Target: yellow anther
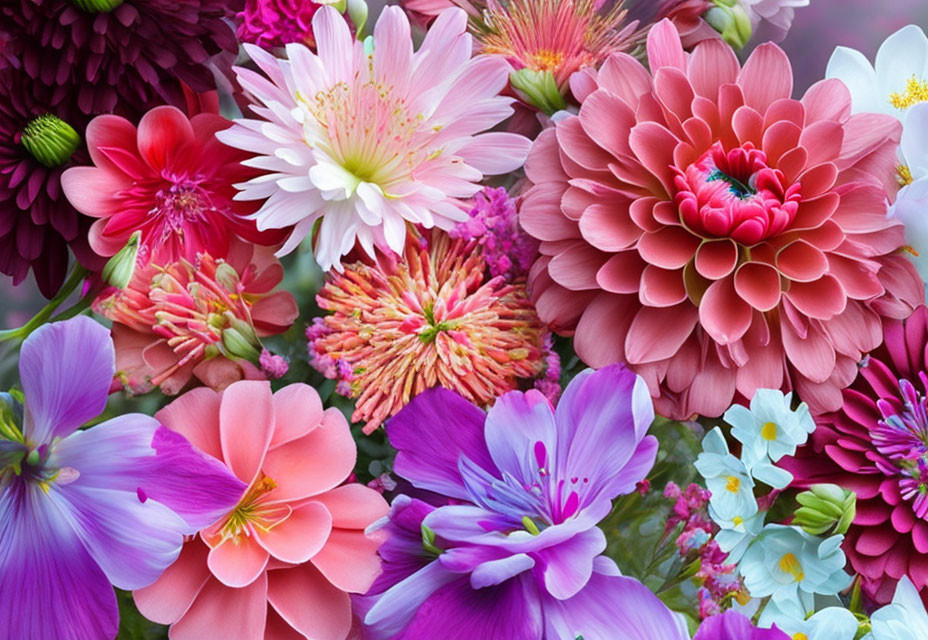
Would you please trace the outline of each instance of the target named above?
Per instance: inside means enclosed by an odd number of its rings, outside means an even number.
[[[767,422],[762,426],[761,433],[762,438],[768,441],[772,441],[776,440],[778,432],[776,423],[772,422]]]
[[[740,489],[741,481],[738,477],[734,476],[728,476],[726,480],[726,484],[725,489],[732,493],[737,493]]]
[[[889,98],[891,104],[898,109],[906,109],[917,103],[924,102],[928,102],[928,82],[919,79],[913,75],[907,80],[905,90],[901,93],[892,93]]]
[[[793,576],[796,582],[800,582],[805,578],[802,566],[794,554],[788,553],[782,556],[778,564],[780,570]]]
[[[897,176],[897,180],[900,186],[906,186],[912,184],[914,180],[910,170],[907,165],[899,165],[896,170]]]

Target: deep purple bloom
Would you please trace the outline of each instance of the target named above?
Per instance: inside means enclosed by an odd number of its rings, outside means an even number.
[[[614,562],[605,556],[606,537],[596,525],[610,512],[613,498],[631,492],[652,467],[658,447],[655,437],[646,435],[654,414],[645,382],[619,364],[595,372],[587,370],[570,382],[555,411],[539,391],[507,393],[486,413],[446,389],[432,389],[419,395],[387,424],[387,435],[398,452],[393,471],[420,489],[445,497],[437,506],[403,496],[396,499],[384,529],[388,537],[381,549],[385,570],[361,604],[368,638],[403,640],[438,637],[463,640],[496,637],[512,640],[560,640],[582,636],[586,640],[672,640],[688,638],[681,621],[638,581],[621,576]]]
[[[197,93],[216,89],[212,66],[227,75],[239,46],[230,20],[243,5],[243,0],[6,0],[0,4],[0,19],[7,33],[6,49],[22,59],[22,67],[30,76],[55,89],[56,100],[73,102],[85,114],[115,113],[136,119],[147,109],[165,102],[181,108],[186,105],[182,84]]]
[[[12,640],[52,639],[87,640],[114,638],[118,628],[118,610],[112,586],[134,590],[152,583],[179,555],[184,537],[211,523],[235,505],[245,487],[221,464],[201,454],[181,436],[160,426],[154,418],[139,414],[122,415],[85,430],[77,429],[103,412],[115,368],[113,347],[108,330],[85,316],[39,328],[22,344],[20,372],[25,408],[12,393],[0,397],[0,525],[0,618],[3,622],[3,637]]]
[[[789,636],[775,626],[771,629],[756,628],[746,616],[734,611],[728,611],[720,615],[709,617],[702,623],[693,640],[790,640]]]

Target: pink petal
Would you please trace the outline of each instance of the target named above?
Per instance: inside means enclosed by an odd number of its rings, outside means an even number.
[[[714,241],[704,241],[697,250],[695,258],[695,269],[703,276],[712,280],[717,280],[727,276],[733,271],[737,263],[738,255],[738,249],[735,243],[729,239]]]
[[[669,19],[665,19],[652,27],[648,35],[647,44],[647,56],[652,75],[659,69],[666,66],[675,67],[683,71],[686,69],[686,59],[678,31]]]
[[[317,640],[342,640],[347,637],[352,623],[351,604],[348,594],[332,585],[311,563],[296,567],[272,571],[268,575],[268,600],[273,608],[286,622],[305,636]]]
[[[745,63],[738,78],[738,83],[744,91],[745,103],[762,113],[776,100],[791,97],[793,86],[792,72],[789,60],[784,52],[776,45],[769,43],[764,43],[757,47]]]
[[[806,121],[810,123],[822,120],[828,120],[843,122],[851,114],[851,96],[845,84],[837,78],[831,78],[814,83],[806,92],[801,101],[806,111]]]
[[[575,238],[579,238],[580,234],[576,223],[568,218],[562,213],[560,204],[567,187],[566,183],[552,182],[545,182],[531,187],[523,197],[519,212],[519,221],[522,227],[532,236],[543,241],[556,241]]]
[[[735,275],[734,282],[735,289],[739,296],[754,308],[762,312],[770,311],[778,305],[781,293],[780,275],[774,267],[761,263],[746,263],[739,267]]]
[[[646,169],[659,179],[667,193],[673,193],[674,173],[672,169],[674,164],[673,151],[680,140],[666,128],[655,122],[647,121],[637,124],[631,131],[629,137],[629,143],[636,157]]]
[[[254,538],[242,535],[237,542],[230,539],[209,550],[207,565],[212,575],[224,585],[230,587],[239,588],[251,585],[264,576],[269,557],[268,553]]]
[[[135,126],[123,117],[110,114],[96,116],[86,127],[85,136],[92,163],[102,169],[106,169],[117,175],[123,172],[114,164],[100,151],[100,147],[119,149],[134,152],[137,147],[137,131]]]
[[[571,290],[597,289],[597,273],[607,260],[607,254],[598,251],[583,242],[575,244],[554,256],[548,266],[548,272],[552,279],[559,284]]]
[[[541,132],[535,140],[525,163],[525,173],[529,180],[536,185],[551,182],[566,182],[567,177],[558,161],[558,146],[556,132],[552,127]]]
[[[333,488],[342,482],[354,467],[357,454],[347,421],[338,409],[332,408],[325,411],[321,425],[306,435],[268,451],[263,464],[263,472],[278,484],[272,495],[274,502],[289,501],[310,497]]]
[[[682,270],[664,270],[649,264],[643,271],[640,284],[639,297],[643,305],[654,307],[669,307],[680,303],[687,299],[687,293],[683,278]]]
[[[830,377],[835,367],[836,355],[833,347],[829,340],[814,328],[810,329],[805,339],[801,338],[796,332],[791,323],[781,316],[780,326],[784,349],[791,364],[804,376],[815,382],[823,382]]]
[[[879,265],[868,261],[856,260],[835,254],[828,254],[828,271],[837,278],[842,284],[848,297],[857,300],[868,300],[882,294],[884,289],[877,275]]]
[[[374,522],[387,514],[389,507],[382,495],[376,491],[360,484],[346,484],[317,496],[313,500],[325,506],[328,510],[332,517],[333,526],[337,528],[354,529],[365,529]]]
[[[81,213],[94,217],[106,217],[119,213],[122,209],[122,204],[115,196],[118,192],[131,186],[132,182],[122,174],[112,170],[90,167],[73,167],[64,171],[61,177],[61,187],[69,202]]]
[[[196,388],[177,398],[168,405],[155,414],[155,418],[166,427],[182,435],[201,451],[220,460],[223,460],[220,438],[220,406],[221,394],[208,388]]]
[[[220,410],[220,437],[223,457],[227,465],[238,478],[250,485],[254,480],[261,469],[265,454],[273,434],[274,418],[271,389],[269,382],[259,381],[240,381],[232,384],[222,394]]]
[[[610,258],[597,272],[596,279],[598,286],[607,292],[625,294],[637,293],[640,286],[640,278],[646,264],[635,251],[621,251]]]
[[[199,640],[215,637],[217,630],[222,629],[222,640],[251,640],[264,637],[265,625],[267,613],[267,577],[263,573],[259,578],[246,587],[238,589],[226,587],[216,580],[209,580],[187,612],[170,630],[170,639],[175,640]]]
[[[743,336],[750,326],[752,315],[752,309],[735,291],[734,278],[727,278],[713,283],[706,292],[699,305],[699,321],[708,334],[717,342],[724,345],[738,341]]]
[[[844,311],[847,303],[847,298],[839,281],[833,275],[826,275],[815,281],[809,282],[793,282],[785,294],[790,301],[800,312],[813,318],[827,320]]]
[[[568,117],[556,123],[556,133],[560,148],[567,157],[581,167],[595,171],[605,169],[610,162],[614,162],[614,158],[594,142],[582,128],[579,117]]]
[[[625,362],[623,338],[639,305],[637,298],[630,295],[615,295],[607,293],[600,293],[582,309],[582,313],[574,335],[574,347],[578,356],[588,365],[594,367],[601,367],[618,362]]]
[[[809,282],[820,279],[828,269],[828,262],[824,253],[810,244],[802,240],[798,240],[784,247],[776,256],[776,267],[786,277],[797,282]]]
[[[627,361],[631,364],[654,362],[672,357],[677,352],[696,326],[698,315],[696,308],[688,301],[669,309],[664,308],[642,307],[634,317],[625,339],[625,349]],[[672,323],[666,322],[667,318],[674,318]]]
[[[302,506],[294,508],[288,518],[266,532],[255,528],[256,542],[275,558],[287,563],[300,564],[309,560],[323,547],[332,529],[332,517],[323,505],[315,502],[310,502]]]
[[[823,162],[831,162],[837,160],[841,152],[845,132],[841,124],[829,121],[822,121],[811,124],[803,130],[800,140],[800,145],[808,151],[808,164],[813,165]]]
[[[324,415],[324,410],[319,396],[315,389],[303,383],[295,383],[286,386],[275,392],[272,399],[274,414],[274,429],[269,448],[273,448],[296,439],[308,433],[320,425]]]
[[[322,550],[313,557],[311,561],[330,583],[342,590],[354,593],[365,593],[381,570],[380,559],[376,552],[381,542],[367,536],[362,531],[334,529]]]
[[[705,40],[695,48],[689,59],[687,74],[694,90],[699,95],[714,101],[718,98],[718,88],[724,84],[734,83],[740,70],[740,65],[732,48],[719,39]]]
[[[635,115],[631,108],[622,100],[606,91],[601,90],[589,95],[580,108],[579,117],[580,124],[590,139],[602,148],[618,157],[630,155],[628,139],[631,128],[636,124]]]
[[[801,186],[801,193],[804,198],[811,198],[819,195],[829,190],[834,186],[838,176],[838,171],[836,166],[830,162],[818,165],[806,171],[799,176],[798,180]]]
[[[140,612],[148,619],[161,624],[173,624],[183,616],[193,603],[210,576],[207,565],[208,547],[199,540],[195,539],[184,545],[177,560],[167,568],[158,580],[149,586],[133,592],[133,600]]]
[[[192,126],[186,116],[174,106],[159,106],[148,111],[139,122],[138,137],[138,149],[143,160],[153,169],[158,172],[172,167],[173,163],[180,158],[180,154],[185,146],[194,142],[195,138]]]
[[[637,107],[641,96],[651,92],[651,79],[647,71],[639,61],[625,53],[619,53],[610,56],[603,64],[598,73],[598,83],[600,87],[611,92],[620,98],[631,107]]]
[[[790,226],[790,230],[797,230],[814,229],[820,226],[833,215],[838,208],[842,198],[837,193],[829,192],[818,197],[808,200],[803,200],[799,205],[797,214]]]
[[[699,239],[680,226],[673,226],[664,228],[656,232],[643,234],[637,246],[638,252],[645,261],[656,266],[667,269],[679,269],[686,265],[693,257],[700,243]]]
[[[586,208],[579,221],[579,229],[584,239],[591,245],[603,251],[611,252],[620,251],[629,247],[641,236],[642,231],[630,218],[628,209],[629,203],[609,203],[595,204]]]

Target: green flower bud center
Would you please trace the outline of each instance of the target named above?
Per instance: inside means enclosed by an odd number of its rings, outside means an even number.
[[[109,12],[121,5],[124,0],[71,0],[74,5],[83,11],[90,13],[98,13]]]
[[[67,162],[80,144],[80,138],[76,131],[66,122],[51,114],[44,114],[35,118],[26,125],[21,134],[21,143],[36,160],[48,168],[52,168],[60,166]]]

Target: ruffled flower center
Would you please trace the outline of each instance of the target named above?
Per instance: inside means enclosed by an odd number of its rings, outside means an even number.
[[[683,223],[693,232],[704,237],[730,238],[742,244],[750,246],[782,233],[796,216],[801,198],[799,184],[789,184],[781,171],[768,166],[766,154],[749,143],[726,152],[721,143],[717,142],[684,171],[677,170],[675,199]]]
[[[928,102],[928,81],[922,80],[913,75],[907,80],[905,89],[901,92],[890,93],[889,100],[893,107],[901,110],[906,109],[920,102]]]
[[[924,518],[928,512],[928,399],[908,380],[899,380],[900,399],[881,399],[876,402],[883,417],[871,434],[872,440],[881,457],[876,460],[876,467],[889,477],[899,477],[899,486],[902,498],[913,502],[913,508],[918,518]],[[928,389],[928,376],[923,372],[919,374],[923,388]]]
[[[200,186],[197,181],[171,175],[166,177],[169,184],[158,190],[154,199],[156,203],[150,214],[159,218],[162,222],[162,235],[165,241],[172,234],[184,235],[185,224],[205,222],[208,218],[206,212],[225,213],[215,207],[208,192]]]
[[[18,135],[19,141],[28,152],[39,162],[50,169],[66,164],[80,144],[80,137],[74,129],[68,123],[54,115],[46,113],[31,120]]]
[[[239,544],[243,537],[250,537],[254,527],[266,533],[288,518],[292,510],[287,504],[271,504],[269,494],[278,486],[271,478],[261,473],[259,479],[252,485],[238,504],[223,520],[203,532],[204,540],[212,547],[216,547],[230,539],[235,544]]]

